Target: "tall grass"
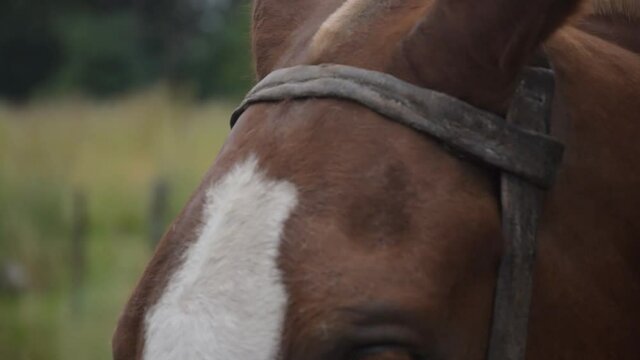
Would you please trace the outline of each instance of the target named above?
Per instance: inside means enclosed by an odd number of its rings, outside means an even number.
[[[110,339],[119,311],[152,252],[148,241],[147,220],[152,184],[160,177],[170,184],[170,217],[175,216],[212,162],[227,133],[230,106],[219,103],[196,104],[175,98],[161,87],[107,103],[77,98],[70,98],[42,101],[23,107],[0,105],[0,265],[9,262],[20,264],[27,276],[27,290],[17,293],[0,293],[0,359],[35,360],[110,359]],[[75,192],[84,192],[88,200],[89,230],[87,240],[87,269],[81,309],[74,307],[71,297],[70,258],[72,199]]]

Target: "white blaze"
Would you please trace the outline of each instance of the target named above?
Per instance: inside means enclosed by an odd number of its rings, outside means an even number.
[[[259,171],[257,158],[253,156],[234,168],[208,191],[201,234],[185,253],[183,263],[171,277],[165,292],[147,315],[144,360],[273,360],[279,347],[287,299],[277,262],[283,227],[297,202],[296,188],[290,182],[270,180]]]

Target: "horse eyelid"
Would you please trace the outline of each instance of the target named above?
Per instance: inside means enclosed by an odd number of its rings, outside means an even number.
[[[384,354],[394,352],[399,354],[398,360],[428,360],[431,358],[419,352],[406,345],[389,343],[390,344],[374,344],[367,346],[363,346],[356,348],[348,358],[348,360],[369,360],[367,359],[375,360],[376,355]]]

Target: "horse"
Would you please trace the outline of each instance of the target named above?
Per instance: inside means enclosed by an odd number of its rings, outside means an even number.
[[[488,351],[497,278],[506,243],[502,230],[498,170],[442,146],[441,141],[394,122],[360,104],[342,99],[311,97],[253,104],[244,111],[200,186],[164,236],[122,313],[113,340],[114,359],[322,360],[327,359],[392,360],[439,359],[485,359]],[[298,65],[340,64],[383,73],[422,88],[432,89],[501,117],[507,116],[521,75],[527,65],[546,63],[553,69],[556,85],[551,114],[550,135],[564,144],[565,153],[552,186],[543,195],[526,344],[526,359],[631,359],[640,357],[640,228],[637,209],[640,193],[640,2],[633,0],[296,0],[253,0],[252,47],[258,80],[275,70]]]

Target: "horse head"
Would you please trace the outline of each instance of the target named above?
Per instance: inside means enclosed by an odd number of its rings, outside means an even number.
[[[123,314],[114,339],[115,359],[319,360],[324,359],[397,360],[434,359],[484,359],[487,352],[498,266],[503,250],[498,171],[448,149],[437,140],[392,121],[360,104],[332,98],[309,98],[254,104],[245,110],[203,182],[163,239]],[[497,0],[255,0],[253,6],[253,48],[257,77],[263,78],[276,69],[305,64],[341,64],[386,73],[412,84],[442,92],[497,115],[505,115],[523,67],[538,53],[539,46],[577,11],[578,0],[501,1]]]

